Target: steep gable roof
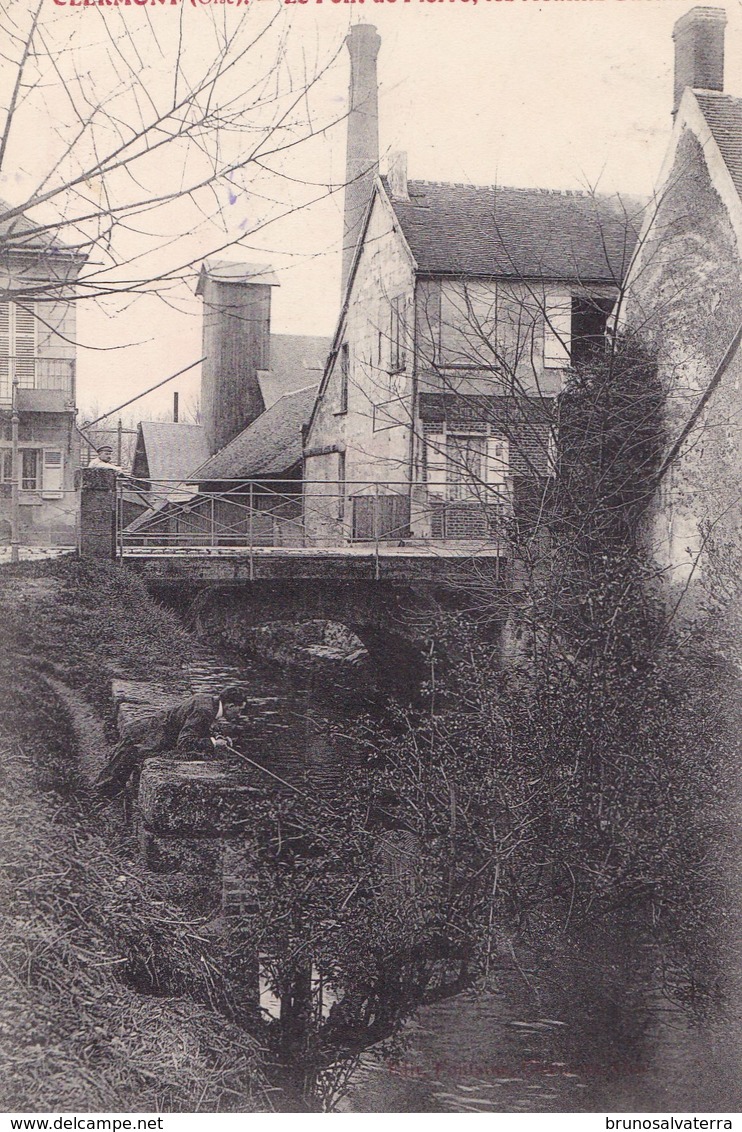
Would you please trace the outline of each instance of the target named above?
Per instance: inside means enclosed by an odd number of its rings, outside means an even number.
[[[331,345],[331,339],[326,337],[282,334],[270,334],[270,370],[260,372],[258,378],[266,409],[275,403],[284,394],[305,388],[320,381]]]
[[[742,126],[742,99],[716,92],[686,87],[681,98],[651,206],[646,209],[641,233],[625,284],[629,291],[643,271],[647,254],[652,248],[651,233],[666,193],[677,180],[685,177],[686,171],[677,156],[687,134],[694,136],[699,145],[707,176],[727,213],[742,259],[742,193],[740,189],[742,166],[739,131]],[[627,312],[625,305],[621,317]]]
[[[717,92],[695,90],[695,97],[727,167],[738,194],[742,197],[742,99]]]
[[[78,263],[87,259],[87,255],[67,245],[60,240],[57,227],[52,225],[49,229],[45,229],[29,219],[24,213],[19,213],[9,218],[7,214],[14,210],[7,202],[0,200],[0,248],[4,253],[25,251],[38,253],[42,252],[47,256],[56,256],[75,259]]]
[[[420,273],[558,279],[618,285],[626,273],[641,225],[643,202],[634,197],[574,192],[414,181],[408,183],[409,201],[389,196],[387,181],[381,179]]]
[[[188,423],[172,422],[141,422],[139,426],[140,435],[137,442],[137,449],[143,449],[146,456],[149,478],[154,481],[184,481],[190,472],[208,457],[208,449],[203,426]]]
[[[302,426],[308,421],[317,392],[317,384],[285,394],[223,448],[199,467],[189,476],[190,480],[202,483],[223,480],[285,475],[302,459]]]

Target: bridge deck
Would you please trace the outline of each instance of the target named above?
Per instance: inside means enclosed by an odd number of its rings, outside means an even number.
[[[331,578],[353,580],[363,579],[403,581],[448,580],[484,571],[496,580],[504,572],[507,560],[502,547],[492,543],[480,544],[447,542],[436,545],[429,543],[423,546],[387,546],[349,545],[337,547],[247,547],[170,546],[124,547],[120,560],[152,580],[247,581],[251,580]]]

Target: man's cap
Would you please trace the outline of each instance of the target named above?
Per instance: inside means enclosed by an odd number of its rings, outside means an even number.
[[[105,451],[113,452],[113,448],[111,444],[104,443],[97,448],[98,453]]]
[[[238,686],[233,685],[225,688],[219,693],[219,698],[223,705],[228,704],[244,704],[247,698],[247,695],[244,689]]]

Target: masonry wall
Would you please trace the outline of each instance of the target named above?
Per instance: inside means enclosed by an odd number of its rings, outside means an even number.
[[[377,196],[350,295],[343,336],[326,389],[317,406],[314,422],[305,442],[305,493],[307,528],[311,536],[327,541],[350,534],[353,524],[354,499],[379,492],[408,498],[412,418],[413,320],[414,279],[411,261],[397,232],[390,211]],[[347,404],[343,400],[342,343],[348,345]],[[329,493],[342,490],[343,479],[346,486],[344,508]]]
[[[257,376],[258,371],[270,368],[270,324],[271,288],[267,285],[239,282],[223,283],[207,276],[203,287],[203,353],[206,360],[203,365],[201,390],[203,419],[210,455],[220,450],[262,413],[265,408]]]
[[[680,141],[675,164],[627,298],[627,322],[657,353],[660,376],[667,394],[667,447],[680,435],[712,378],[742,318],[742,261],[727,211],[711,181],[699,142],[688,132]],[[684,586],[690,578],[699,579],[708,571],[710,550],[736,543],[740,529],[740,496],[742,492],[742,359],[739,351],[687,440],[671,473],[662,482],[647,531],[648,544],[669,582]]]

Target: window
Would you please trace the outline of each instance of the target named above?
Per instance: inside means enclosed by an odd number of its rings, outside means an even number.
[[[486,437],[480,436],[449,435],[446,448],[447,464],[447,497],[451,500],[480,499],[484,482],[486,450]]]
[[[343,413],[347,412],[348,406],[349,367],[349,348],[347,342],[340,347],[339,358],[339,375],[340,379],[338,403],[338,412]]]
[[[404,370],[406,363],[406,336],[407,332],[406,319],[407,308],[405,298],[401,296],[392,300],[391,309],[390,342],[390,372],[395,373]]]
[[[40,462],[39,458],[40,454],[38,450],[34,449],[25,449],[21,451],[21,490],[28,491],[34,491],[38,490],[40,486],[39,467]]]
[[[577,364],[587,362],[594,353],[606,350],[606,326],[615,301],[611,298],[586,296],[582,297],[575,296],[572,300],[571,325],[571,362]]]
[[[469,283],[445,282],[442,287],[440,325],[440,365],[470,368],[492,367],[498,360],[498,291],[496,283],[473,282]]]
[[[44,449],[43,454],[43,472],[42,485],[44,495],[51,494],[55,495],[63,493],[63,456],[61,451],[56,449]]]
[[[342,522],[345,514],[346,473],[346,456],[344,451],[337,454],[338,462],[337,482],[338,494],[337,519]]]
[[[55,449],[42,450],[34,448],[21,448],[19,452],[20,462],[20,489],[24,491],[36,491],[41,489],[43,482],[46,488],[47,478],[50,492],[61,493],[64,461],[61,450]],[[11,447],[3,447],[0,451],[0,483],[11,484],[13,477],[13,455]]]
[[[566,369],[570,364],[572,321],[572,297],[570,293],[553,290],[546,294],[544,308],[544,368]]]
[[[502,437],[487,434],[483,429],[475,433],[453,432],[448,430],[427,435],[425,451],[425,473],[429,491],[450,501],[472,501],[489,502],[493,491],[499,493],[507,491],[507,480],[510,473],[508,441]]]
[[[20,305],[13,302],[0,302],[0,378],[8,388],[14,376],[21,387],[33,388],[35,383],[35,362],[37,346],[36,338],[37,324],[32,303]]]

